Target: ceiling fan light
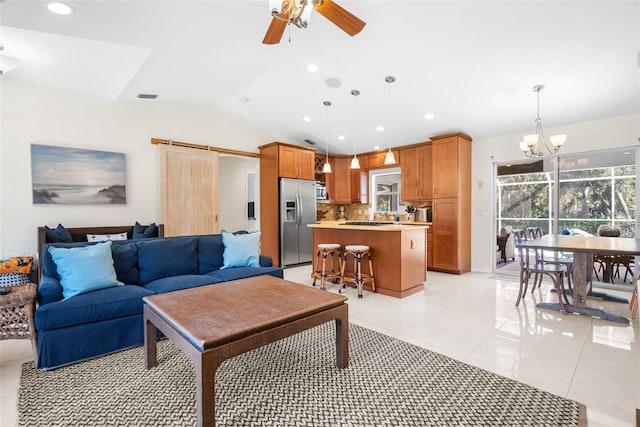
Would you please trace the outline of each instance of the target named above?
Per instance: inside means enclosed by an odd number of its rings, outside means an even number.
[[[566,134],[558,134],[560,135],[555,135],[550,137],[551,144],[555,147],[560,147],[565,143],[566,139]]]
[[[306,5],[305,4],[304,9],[300,17],[300,21],[301,21],[303,27],[305,28],[308,26],[313,8],[312,3],[311,5],[309,1],[305,1]]]
[[[393,152],[389,150],[386,154],[384,162],[385,165],[389,165],[397,163],[396,162],[395,156]]]
[[[355,155],[351,160],[350,169],[360,169],[360,164],[358,159]]]
[[[326,174],[328,173],[332,173],[332,171],[330,163],[328,161],[324,163],[322,172]]]

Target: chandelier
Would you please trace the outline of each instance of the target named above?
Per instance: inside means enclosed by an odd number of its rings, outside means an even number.
[[[537,93],[537,116],[535,120],[536,126],[536,133],[525,135],[519,144],[520,148],[527,157],[543,157],[547,155],[556,154],[566,141],[566,134],[555,135],[550,137],[550,145],[546,140],[543,133],[542,124],[542,120],[540,116],[540,91],[544,89],[545,85],[537,85],[533,87],[533,91]]]

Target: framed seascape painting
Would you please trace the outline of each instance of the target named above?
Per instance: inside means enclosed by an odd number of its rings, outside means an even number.
[[[33,200],[33,204],[126,204],[125,165],[125,153],[119,153],[41,145],[31,144],[31,157]]]

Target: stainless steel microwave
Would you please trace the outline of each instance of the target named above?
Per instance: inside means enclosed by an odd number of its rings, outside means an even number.
[[[323,185],[317,182],[316,187],[316,199],[319,200],[327,200],[327,191],[326,186]]]

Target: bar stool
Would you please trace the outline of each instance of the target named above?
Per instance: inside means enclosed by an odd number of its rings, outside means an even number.
[[[336,270],[336,265],[335,258],[337,254],[339,264],[338,267],[340,268],[340,260],[341,256],[340,251],[341,245],[330,243],[328,244],[318,244],[314,270],[311,275],[313,279],[312,287],[316,285],[316,280],[320,279],[320,290],[326,290],[325,284],[327,280],[336,279],[341,279],[341,270]],[[330,257],[331,261],[331,270],[327,271],[326,266],[327,257]],[[321,270],[319,267],[320,258],[322,261]]]
[[[358,298],[362,298],[362,287],[365,282],[369,281],[371,284],[373,292],[375,292],[375,284],[372,265],[372,252],[369,246],[363,245],[346,245],[343,255],[341,267],[341,280],[342,288],[345,288],[345,281],[354,283],[358,290]],[[347,258],[350,254],[354,259],[354,266],[353,273],[345,274],[345,267],[347,262]],[[368,260],[368,273],[362,273],[362,259],[366,256]]]

